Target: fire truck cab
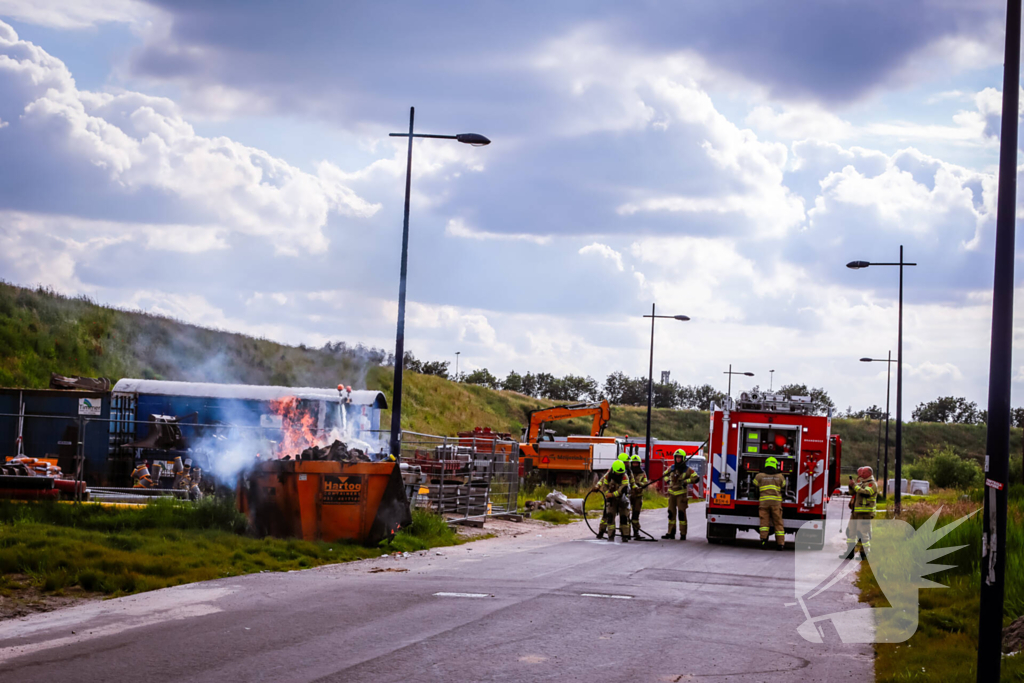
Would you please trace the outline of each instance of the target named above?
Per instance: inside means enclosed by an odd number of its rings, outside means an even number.
[[[753,482],[755,475],[764,470],[764,463],[770,457],[776,457],[786,481],[782,493],[783,520],[786,533],[794,533],[807,523],[800,537],[804,547],[821,550],[825,537],[825,518],[828,493],[838,487],[841,452],[841,438],[831,435],[831,409],[826,416],[816,415],[810,398],[762,393],[744,393],[725,410],[714,405],[711,418],[709,451],[711,455],[707,512],[707,538],[713,543],[735,539],[737,531],[759,529],[758,492]]]

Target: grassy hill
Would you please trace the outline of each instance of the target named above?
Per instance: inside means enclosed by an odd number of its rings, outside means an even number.
[[[0,282],[0,386],[46,387],[51,372],[71,375],[155,378],[296,386],[335,386],[338,382],[384,391],[390,401],[393,368],[381,366],[361,347],[318,349],[283,345],[264,339],[185,324],[170,318],[100,306],[85,298],[68,298],[46,290],[31,290]],[[519,435],[529,411],[555,402],[472,385],[454,383],[439,377],[406,373],[402,428],[423,433],[449,435],[478,426]],[[904,447],[908,463],[947,443],[963,455],[981,460],[985,451],[985,426],[907,422],[904,428]],[[879,427],[875,421],[836,419],[832,431],[843,436],[845,465],[874,464]],[[709,417],[703,412],[658,409],[652,416],[652,434],[659,439],[704,440]],[[614,406],[608,434],[644,435],[646,412],[644,408]],[[549,424],[558,434],[587,433],[590,421],[578,420]],[[1021,430],[1012,430],[1011,452],[1016,454],[1015,472],[1020,472]],[[386,429],[391,415],[386,414],[382,423]]]

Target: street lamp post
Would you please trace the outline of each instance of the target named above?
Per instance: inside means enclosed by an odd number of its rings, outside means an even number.
[[[407,167],[401,259],[394,378],[390,440],[391,455],[400,457],[401,413],[402,390],[403,384],[405,314],[408,253],[412,155],[414,138],[452,139],[475,146],[489,145],[490,140],[480,134],[436,135],[414,133],[414,107],[410,107],[410,120],[408,133],[391,133],[389,137],[408,137]]]
[[[455,380],[457,383],[459,380],[459,375],[458,371],[459,363],[459,357],[461,353],[461,351],[456,351],[458,352],[455,352],[456,357]]]
[[[734,375],[741,375],[750,377],[754,377],[754,373],[750,372],[746,372],[732,371],[732,364],[729,365],[729,370],[723,373],[728,375],[728,387],[727,392],[728,402],[731,403],[731,377]],[[731,408],[728,404],[726,407],[727,410]]]
[[[860,362],[887,362],[887,393],[885,413],[885,448],[884,463],[883,486],[883,497],[888,495],[887,487],[889,456],[889,426],[890,404],[891,370],[893,361],[891,357],[891,349],[888,353],[888,359],[861,358]]]
[[[660,315],[655,315],[655,304],[652,303],[652,314],[643,316],[644,318],[651,317],[651,334],[650,357],[648,391],[645,451],[645,470],[649,475],[650,471],[650,462],[652,446],[651,426],[653,395],[653,361],[654,339],[654,324],[656,318],[674,319],[681,321],[689,321],[690,317],[683,315],[676,315],[672,316]]]
[[[770,386],[769,393],[771,393],[773,388],[773,377],[775,370],[773,369],[771,370],[770,371]]]
[[[902,449],[902,357],[903,335],[903,270],[905,266],[914,266],[918,264],[903,261],[903,246],[900,245],[899,263],[885,262],[852,261],[846,265],[849,269],[862,269],[871,266],[899,266],[898,324],[897,357],[896,416],[894,492],[894,510],[896,517],[901,514]]]

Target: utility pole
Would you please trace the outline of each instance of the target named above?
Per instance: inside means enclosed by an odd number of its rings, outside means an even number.
[[[977,683],[986,683],[1000,680],[1005,566],[1012,365],[1016,189],[1021,31],[1021,0],[1008,0],[1007,7],[998,188],[988,406],[987,444],[985,462],[984,508],[980,573],[981,577],[977,671]]]

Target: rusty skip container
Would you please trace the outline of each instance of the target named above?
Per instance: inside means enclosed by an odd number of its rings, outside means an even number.
[[[359,462],[275,460],[258,463],[248,474],[246,485],[239,487],[239,509],[248,515],[257,535],[329,542],[344,540],[373,544],[392,537],[398,530],[411,525],[411,512],[399,468],[395,462]]]

